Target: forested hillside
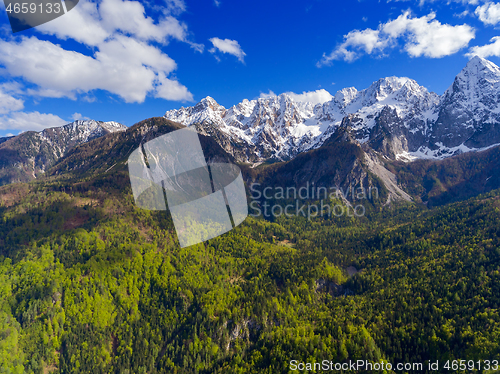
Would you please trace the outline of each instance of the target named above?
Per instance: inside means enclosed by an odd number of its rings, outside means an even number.
[[[77,179],[54,177],[26,184],[16,184],[0,187],[0,373],[289,373],[291,360],[306,362],[363,360],[398,362],[498,359],[500,354],[500,192],[496,190],[472,199],[432,209],[407,203],[370,211],[366,217],[279,218],[273,222],[251,217],[234,230],[208,242],[183,249],[179,247],[169,214],[135,208],[125,165],[119,166]]]

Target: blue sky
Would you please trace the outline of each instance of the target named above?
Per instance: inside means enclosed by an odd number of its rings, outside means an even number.
[[[362,90],[379,78],[393,75],[411,77],[431,91],[442,94],[471,56],[477,54],[500,65],[500,4],[482,0],[462,1],[377,1],[367,0],[338,2],[329,0],[282,1],[170,0],[151,2],[112,0],[93,1],[80,0],[79,4],[64,16],[33,29],[13,34],[3,4],[0,13],[0,136],[61,125],[76,119],[114,120],[129,126],[145,118],[162,115],[168,110],[193,105],[207,95],[226,107],[273,92],[308,93],[297,98],[322,102],[339,90],[350,85]]]

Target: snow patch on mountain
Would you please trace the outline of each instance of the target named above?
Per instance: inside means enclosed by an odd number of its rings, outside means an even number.
[[[40,140],[49,144],[53,147],[55,153],[57,158],[62,157],[66,152],[66,151],[75,146],[105,135],[109,133],[125,131],[127,127],[117,122],[106,122],[91,120],[77,120],[60,127],[49,128],[36,133]]]

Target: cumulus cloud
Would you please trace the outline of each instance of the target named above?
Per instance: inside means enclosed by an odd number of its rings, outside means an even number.
[[[345,41],[327,56],[325,54],[319,64],[324,65],[328,64],[333,60],[343,60],[351,62],[360,57],[360,51],[369,54],[375,51],[381,52],[386,47],[387,47],[390,40],[389,38],[381,38],[379,30],[367,29],[363,30],[355,30],[350,32],[344,36]]]
[[[286,93],[296,101],[303,102],[309,102],[315,105],[318,104],[322,104],[331,100],[333,97],[329,92],[324,89],[318,89],[320,90],[306,92],[305,90],[302,94],[298,94],[291,92]]]
[[[450,55],[455,53],[467,46],[471,39],[475,37],[474,29],[470,26],[465,24],[463,25],[452,26],[447,24],[442,24],[435,19],[435,12],[420,18],[409,18],[409,12],[406,12],[394,21],[389,22],[383,27],[384,31],[392,37],[396,37],[407,34],[407,40],[405,45],[405,49],[411,57],[415,57],[424,56],[434,58],[438,58]]]
[[[168,15],[169,14],[177,15],[185,11],[186,11],[186,5],[184,1],[185,0],[164,0],[166,7],[165,11]]]
[[[187,35],[187,26],[172,16],[167,16],[159,20],[156,24],[151,17],[145,17],[145,10],[142,4],[136,1],[108,0],[104,0],[99,7],[99,11],[103,21],[104,26],[112,31],[118,30],[136,37],[142,40],[153,40],[165,43],[169,37],[185,42]]]
[[[113,39],[103,42],[92,57],[73,51],[66,50],[59,46],[47,41],[40,40],[35,37],[23,38],[19,43],[0,40],[0,62],[13,77],[20,77],[43,88],[38,92],[41,96],[52,97],[67,97],[74,98],[75,93],[85,93],[97,89],[105,90],[118,95],[128,102],[143,102],[150,91],[156,95],[160,90],[164,93],[159,97],[166,97],[164,84],[174,87],[170,82],[175,82],[165,77],[176,68],[176,63],[158,48],[138,40],[121,36],[117,36]],[[174,95],[178,100],[192,100],[192,96],[186,88],[184,96]]]
[[[447,4],[454,3],[459,3],[465,5],[469,4],[470,5],[477,5],[479,2],[479,0],[447,0]],[[422,7],[427,3],[433,3],[442,0],[418,0],[419,6]],[[391,1],[397,2],[401,2],[412,1],[410,0],[387,0],[388,3],[393,2]]]
[[[173,16],[185,10],[185,3],[181,0],[166,0],[158,21],[146,16],[144,7],[139,1],[115,0],[104,0],[97,4],[89,0],[81,0],[78,6],[67,14],[37,28],[41,33],[53,35],[62,40],[71,39],[90,47],[91,53],[87,54],[65,49],[59,45],[33,37],[10,40],[0,40],[0,64],[10,76],[21,78],[38,86],[28,90],[26,94],[56,98],[65,97],[76,99],[80,93],[86,95],[94,90],[104,90],[120,96],[126,102],[143,102],[147,95],[178,101],[193,100],[192,93],[171,75],[178,65],[160,49],[174,39],[190,44],[194,49],[201,52],[204,46],[191,42],[188,38],[187,26]]]
[[[215,53],[218,51],[232,55],[238,58],[240,62],[244,63],[244,56],[246,56],[245,52],[242,49],[239,44],[236,40],[225,39],[221,39],[216,37],[209,39],[213,43],[213,48],[209,50],[211,53]]]
[[[454,17],[460,18],[463,18],[469,15],[470,14],[469,10],[464,10],[464,11],[460,13],[456,13],[455,12]]]
[[[342,60],[351,62],[366,54],[373,54],[382,55],[387,50],[397,47],[400,41],[406,53],[413,57],[423,56],[433,58],[439,58],[453,54],[466,47],[475,34],[475,30],[467,24],[454,26],[440,23],[436,18],[435,12],[419,18],[412,17],[408,10],[395,19],[379,25],[378,29],[353,30],[344,36],[344,41],[328,55],[324,54],[322,59],[317,63],[318,67],[331,64],[333,60]]]
[[[278,96],[271,90],[270,89],[268,93],[261,92],[259,96],[259,98],[266,99]]]
[[[17,91],[17,85],[9,84],[2,84],[0,87],[0,114],[6,114],[12,111],[16,111],[20,110],[24,108],[24,100],[20,99],[13,96],[13,92]]]
[[[101,21],[96,2],[85,1],[79,1],[78,6],[74,8],[62,17],[57,18],[47,23],[38,26],[36,30],[44,34],[53,35],[62,40],[72,39],[80,43],[90,46],[96,46],[107,38],[111,36],[111,31],[104,28],[105,23]]]
[[[75,121],[78,120],[90,120],[90,118],[82,115],[81,113],[75,112],[72,116],[71,118]]]
[[[54,35],[63,40],[70,38],[90,46],[96,46],[114,35],[118,32],[142,40],[152,40],[166,44],[170,38],[187,42],[187,26],[175,18],[167,9],[173,8],[177,14],[186,8],[183,2],[168,2],[168,6],[164,9],[164,13],[157,22],[146,15],[146,10],[141,2],[124,0],[103,0],[98,3],[87,0],[80,0],[78,6],[64,16],[37,27],[37,31],[47,34]]]
[[[470,50],[466,55],[468,57],[478,56],[484,58],[492,56],[500,56],[500,36],[496,36],[491,39],[489,44],[481,46],[473,46]]]
[[[178,81],[174,80],[168,79],[164,73],[159,73],[158,79],[159,85],[158,85],[155,93],[155,97],[169,100],[180,101],[187,100],[192,101],[193,97],[192,95],[185,86],[181,85]]]
[[[483,5],[476,8],[475,13],[482,22],[487,25],[497,25],[500,21],[500,3],[487,2],[487,3]]]
[[[23,94],[22,86],[16,82],[7,82],[0,85],[0,130],[12,130],[23,131],[36,130],[38,131],[48,127],[61,126],[68,122],[53,114],[45,114],[37,112],[25,112],[21,111],[24,107],[24,100],[19,97]]]
[[[66,121],[56,115],[40,113],[36,111],[34,112],[14,112],[6,116],[0,117],[0,129],[3,130],[13,129],[25,131],[40,131],[46,128],[63,126],[68,122]]]

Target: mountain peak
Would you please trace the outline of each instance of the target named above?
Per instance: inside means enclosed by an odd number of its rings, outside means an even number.
[[[495,64],[494,63],[479,56],[476,55],[470,59],[467,64],[464,70],[472,70],[479,69],[481,70],[486,69],[497,72],[500,71],[500,68]]]
[[[39,135],[44,138],[52,138],[54,133],[62,134],[66,137],[73,139],[77,138],[84,142],[89,140],[109,133],[124,131],[128,128],[127,127],[117,122],[112,121],[108,122],[98,121],[90,119],[91,120],[76,120],[63,126],[59,127],[48,128],[39,132]]]
[[[201,100],[199,101],[203,103],[214,104],[218,104],[215,99],[210,96],[207,96]]]
[[[210,96],[208,96],[200,100],[195,106],[196,111],[201,111],[206,109],[209,108],[215,111],[217,111],[221,109],[224,109],[221,105],[217,103],[215,99]]]
[[[201,124],[214,134],[222,147],[242,162],[260,162],[270,159],[288,160],[305,151],[319,147],[335,132],[345,117],[351,115],[350,122],[354,137],[361,144],[367,143],[370,148],[377,143],[377,150],[389,158],[409,154],[413,158],[444,158],[461,151],[480,149],[500,142],[500,131],[486,131],[484,124],[500,124],[500,69],[490,61],[474,56],[456,78],[454,83],[446,93],[440,96],[407,77],[390,76],[376,80],[369,87],[359,91],[354,86],[339,90],[331,100],[314,106],[289,93],[261,95],[258,99],[244,100],[226,110],[209,96],[194,107],[168,111],[164,117],[184,125]]]
[[[334,95],[334,99],[344,107],[350,103],[356,96],[358,94],[358,90],[354,87],[348,87],[340,90]]]
[[[389,77],[381,78],[373,83],[365,90],[361,91],[362,99],[362,104],[365,106],[369,106],[375,103],[383,101],[390,95],[399,90],[411,79],[404,77],[389,76]]]
[[[461,101],[466,101],[473,104],[485,96],[489,96],[494,95],[497,90],[500,89],[500,68],[490,61],[475,55],[461,71],[456,77],[453,84],[449,87],[445,94],[445,100],[457,101],[459,98],[454,96],[459,95]]]
[[[390,77],[381,78],[372,84],[368,89],[368,90],[372,89],[376,90],[380,93],[384,93],[389,94],[403,87],[410,79],[406,77],[388,76]]]
[[[500,80],[500,69],[497,65],[490,61],[485,59],[478,56],[475,56],[469,60],[467,64],[457,76],[457,78],[470,80],[471,78],[475,80],[484,78],[491,82]]]

